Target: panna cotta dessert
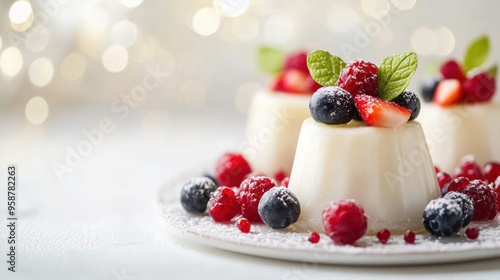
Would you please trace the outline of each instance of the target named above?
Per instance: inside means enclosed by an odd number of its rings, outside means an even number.
[[[279,67],[279,73],[268,88],[256,92],[252,99],[247,120],[246,133],[246,141],[241,147],[242,152],[255,173],[261,173],[272,176],[278,173],[290,174],[293,162],[298,137],[302,123],[309,115],[308,107],[310,98],[313,92],[321,86],[311,78],[306,62],[307,52],[298,52],[288,56]],[[263,69],[272,74],[274,67],[260,65]],[[261,57],[259,61],[263,60],[270,61],[271,57]],[[269,50],[265,53],[269,56]]]
[[[328,81],[325,86],[314,93],[310,102],[310,112],[312,117],[304,121],[301,130],[289,183],[289,188],[298,198],[301,204],[301,215],[295,227],[315,231],[322,231],[322,210],[331,203],[351,198],[362,206],[367,217],[367,233],[372,234],[385,228],[397,234],[408,230],[418,231],[423,230],[422,219],[423,210],[430,201],[440,196],[438,184],[422,127],[415,119],[419,115],[420,103],[415,93],[404,90],[416,68],[416,55],[412,53],[403,53],[387,57],[378,68],[375,64],[362,60],[354,61],[347,65],[339,65],[340,73],[331,73],[339,78]],[[391,83],[392,74],[398,69],[389,69],[387,63],[398,63],[407,69],[406,79],[399,88],[386,89],[383,83]],[[317,61],[333,60],[328,57],[329,53],[321,52],[308,54],[313,60],[315,55],[320,56]],[[355,117],[362,120],[351,120]],[[314,76],[314,69],[310,69]]]
[[[472,155],[480,166],[492,161],[500,161],[500,147],[499,143],[500,135],[500,102],[494,101],[496,87],[495,70],[481,70],[482,63],[488,54],[489,46],[488,37],[482,36],[470,44],[463,63],[452,59],[443,63],[440,69],[440,77],[427,80],[422,87],[422,95],[425,101],[420,119],[425,131],[433,161],[440,169],[451,174],[456,166],[460,165],[461,160],[464,156]],[[478,56],[484,58],[478,61]]]

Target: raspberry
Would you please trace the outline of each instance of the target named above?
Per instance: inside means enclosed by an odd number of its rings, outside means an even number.
[[[292,69],[298,70],[305,73],[309,75],[309,70],[307,66],[307,52],[302,51],[300,52],[294,53],[289,55],[286,59],[283,69],[285,71]]]
[[[440,71],[444,79],[457,79],[461,82],[463,82],[466,78],[459,64],[454,60],[448,60],[441,66]]]
[[[483,180],[483,176],[480,168],[476,162],[475,161],[473,157],[469,156],[465,156],[462,160],[460,166],[456,167],[453,174],[455,178],[460,177],[464,177],[470,180],[477,180],[475,179]]]
[[[491,163],[487,163],[483,168],[483,170],[484,180],[489,183],[493,183],[500,175],[500,163],[496,162],[489,162]]]
[[[235,186],[239,186],[247,174],[251,173],[251,169],[248,163],[241,154],[231,153],[225,153],[222,157],[218,159],[215,169],[215,175],[220,185],[225,186],[231,187]]]
[[[491,100],[495,92],[496,84],[495,78],[491,75],[485,72],[477,74],[471,78],[464,82],[464,90],[465,96],[464,101],[469,103],[484,102]]]
[[[472,240],[474,240],[478,238],[479,234],[479,229],[476,227],[470,227],[466,229],[465,233],[468,238]]]
[[[338,81],[336,85],[349,92],[353,97],[359,94],[363,94],[370,95],[375,97],[379,97],[378,69],[376,65],[370,62],[362,60],[355,60],[347,65],[341,72]]]
[[[448,183],[452,181],[452,179],[450,175],[448,173],[444,172],[437,172],[437,179],[441,190],[447,183]]]
[[[473,220],[476,221],[486,220],[490,220],[494,219],[496,215],[498,210],[498,206],[497,202],[498,198],[498,195],[493,188],[493,184],[489,185],[483,181],[479,180],[473,180],[461,192],[465,194],[473,201],[474,207],[474,215]]]
[[[243,217],[247,218],[251,222],[262,222],[258,212],[258,207],[260,200],[264,193],[273,187],[274,187],[278,184],[274,180],[268,177],[263,176],[251,177],[253,178],[246,179],[241,183],[239,193],[239,200]]]
[[[376,235],[380,243],[385,244],[386,244],[389,239],[391,234],[389,230],[385,228],[377,232],[377,235]]]
[[[276,172],[274,176],[275,180],[278,182],[282,182],[287,176],[288,175],[284,172],[286,171],[281,170],[277,172]]]
[[[467,178],[463,177],[459,177],[454,179],[450,182],[443,188],[443,191],[446,187],[446,192],[454,191],[459,192],[460,192],[469,184],[469,180]]]
[[[313,243],[314,244],[319,242],[320,240],[320,235],[316,232],[311,232],[309,235],[309,239],[308,237],[309,242]]]
[[[407,244],[414,244],[415,240],[415,233],[413,231],[409,230],[407,231],[406,231],[404,235],[404,239]]]
[[[238,228],[242,233],[246,233],[250,232],[251,226],[251,224],[248,219],[244,218],[240,218],[236,223],[236,224]]]
[[[227,222],[240,213],[240,207],[236,197],[235,192],[231,188],[227,187],[219,187],[212,195],[207,205],[208,211],[213,220],[217,222]]]
[[[325,208],[322,213],[322,221],[325,232],[335,243],[342,244],[352,244],[366,233],[367,225],[367,218],[362,207],[352,200],[344,200],[337,203],[333,202]]]

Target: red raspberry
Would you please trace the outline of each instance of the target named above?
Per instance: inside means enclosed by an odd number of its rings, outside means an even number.
[[[459,64],[454,60],[448,60],[441,66],[440,71],[443,77],[443,79],[457,79],[461,82],[463,82],[466,78]]]
[[[218,188],[212,195],[207,205],[208,212],[215,222],[227,222],[240,213],[240,207],[236,197],[235,192],[231,188],[222,186]]]
[[[309,235],[309,236],[308,240],[312,243],[314,244],[319,242],[320,240],[320,235],[316,232],[311,232]]]
[[[495,182],[495,184],[494,182],[495,186],[494,189],[497,194],[497,199],[498,211],[500,211],[500,175]]]
[[[477,180],[475,179],[483,180],[483,176],[481,170],[479,166],[475,161],[473,157],[467,156],[463,158],[461,163],[459,167],[456,167],[453,174],[454,178],[463,177],[464,177],[470,180]]]
[[[441,171],[439,167],[438,166],[434,166],[434,170],[436,174]]]
[[[275,180],[278,182],[280,182],[284,180],[287,176],[285,172],[286,171],[281,170],[277,172],[276,172],[274,176]]]
[[[240,218],[236,223],[236,224],[238,228],[242,233],[246,233],[250,232],[251,226],[251,224],[248,219],[244,218]]]
[[[357,60],[352,62],[345,67],[340,74],[338,79],[337,86],[349,92],[353,97],[359,94],[363,94],[370,95],[375,97],[379,97],[378,69],[376,65],[370,62],[362,60]]]
[[[496,162],[489,162],[491,163],[487,163],[483,168],[483,173],[485,181],[489,183],[493,183],[500,175],[500,163]]]
[[[498,198],[498,195],[493,188],[493,184],[489,185],[483,181],[479,180],[472,180],[461,192],[465,194],[473,201],[474,207],[474,213],[473,220],[476,221],[486,220],[490,220],[494,219],[496,215],[498,210],[498,206],[497,202]]]
[[[222,157],[218,159],[215,169],[215,174],[216,178],[221,186],[229,186],[227,187],[239,186],[247,174],[251,173],[251,167],[241,154],[231,153],[225,153]]]
[[[450,175],[448,173],[444,172],[438,172],[437,175],[437,179],[441,190],[447,183],[448,183],[452,181],[452,179]]]
[[[377,237],[380,243],[385,244],[387,243],[389,239],[391,234],[389,230],[385,228],[377,232]]]
[[[258,205],[261,198],[264,193],[278,184],[272,179],[268,177],[263,176],[251,177],[253,178],[246,179],[241,183],[239,193],[239,201],[241,206],[241,210],[243,217],[247,218],[251,222],[262,222],[262,221],[258,213]]]
[[[285,71],[292,69],[298,70],[305,73],[309,75],[309,70],[307,66],[307,52],[302,51],[300,52],[294,53],[289,55],[286,59],[283,69]]]
[[[412,231],[409,230],[405,232],[404,237],[405,242],[409,244],[414,244],[415,240],[415,233]]]
[[[468,186],[470,181],[467,178],[463,177],[459,177],[454,179],[448,184],[448,189],[445,191],[448,192],[453,191],[458,192],[462,192],[463,189]]]
[[[464,101],[469,103],[484,102],[490,101],[495,92],[496,82],[494,77],[488,73],[484,72],[477,74],[471,78],[464,82],[464,92],[465,96]]]
[[[337,203],[333,202],[325,208],[322,213],[322,221],[325,232],[335,243],[342,244],[352,244],[366,233],[367,225],[367,218],[362,207],[352,200],[344,200]]]
[[[465,232],[466,235],[469,239],[474,240],[478,238],[479,234],[479,229],[476,227],[468,227]]]

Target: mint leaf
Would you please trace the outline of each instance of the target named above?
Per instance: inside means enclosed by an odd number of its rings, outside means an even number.
[[[347,64],[340,58],[326,51],[320,50],[316,50],[309,53],[307,57],[307,65],[311,75],[314,80],[319,84],[323,86],[334,86],[336,83],[342,70]]]
[[[465,57],[463,68],[466,73],[473,69],[482,65],[488,57],[490,49],[490,45],[488,37],[485,34],[472,42],[468,47],[466,52]]]
[[[498,70],[498,66],[496,64],[494,65],[489,68],[488,68],[486,72],[490,74],[496,79]]]
[[[285,53],[281,50],[268,46],[264,46],[259,48],[258,52],[257,61],[259,69],[265,73],[275,75],[280,73],[284,64],[285,58]]]
[[[413,75],[416,71],[418,64],[418,60],[417,55],[413,52],[403,52],[386,57],[382,62],[378,70],[379,86],[380,98],[386,100],[392,100],[403,92],[409,84]]]

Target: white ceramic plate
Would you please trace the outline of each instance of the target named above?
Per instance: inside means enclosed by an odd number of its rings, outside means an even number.
[[[191,177],[198,176],[202,172],[186,172],[165,185],[160,191],[158,200],[159,212],[161,217],[170,231],[179,237],[209,246],[240,253],[263,257],[312,263],[360,265],[410,265],[448,263],[483,259],[487,258],[500,257],[500,227],[498,217],[494,221],[474,224],[480,228],[480,236],[476,241],[469,240],[462,234],[456,237],[436,239],[427,234],[418,234],[414,245],[405,244],[402,236],[391,236],[389,243],[382,246],[374,236],[365,236],[356,242],[354,246],[343,246],[335,245],[326,235],[322,234],[320,242],[316,244],[308,242],[308,233],[294,229],[274,230],[262,225],[253,225],[250,233],[242,234],[234,224],[224,224],[216,223],[207,215],[195,215],[187,213],[180,204],[180,189]]]

